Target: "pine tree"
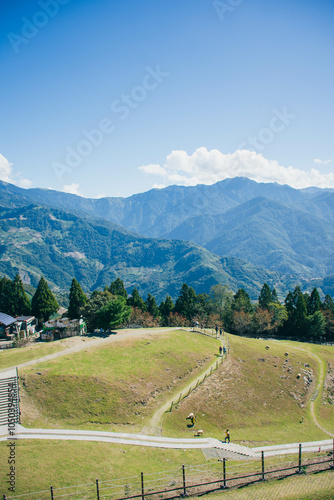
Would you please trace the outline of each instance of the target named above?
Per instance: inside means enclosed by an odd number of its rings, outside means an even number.
[[[150,294],[148,294],[148,296],[145,302],[147,310],[153,317],[158,317],[159,315],[159,310],[156,303],[155,297]]]
[[[288,318],[284,325],[284,328],[287,334],[299,339],[305,337],[307,334],[307,307],[306,302],[304,296],[301,291],[299,286],[296,286],[293,293],[289,292],[285,300],[285,304],[288,315]]]
[[[320,311],[321,307],[321,301],[319,293],[316,287],[312,290],[312,291],[307,304],[307,311],[308,315],[313,315],[315,312]]]
[[[278,304],[280,303],[278,297],[275,287],[274,289],[273,287],[272,292],[272,303],[276,303]]]
[[[134,288],[131,295],[128,300],[128,305],[132,306],[133,307],[141,309],[142,311],[146,311],[147,310],[146,305],[142,297],[141,297],[137,288]]]
[[[322,307],[324,310],[328,310],[334,312],[334,303],[332,297],[328,294],[327,294],[323,302]]]
[[[50,290],[48,285],[46,281],[42,275],[40,280],[36,291],[32,299],[32,314],[40,321],[47,321],[51,315],[57,312],[59,306],[55,298]]]
[[[0,312],[13,316],[13,312],[14,308],[12,292],[12,283],[10,279],[6,277],[3,277],[0,281]]]
[[[184,283],[181,288],[180,292],[175,304],[175,312],[184,316],[189,320],[196,314],[196,293],[193,288]]]
[[[87,302],[87,298],[77,280],[73,278],[71,285],[69,296],[69,300],[68,315],[70,319],[79,318],[80,314],[80,310],[84,307]]]
[[[30,314],[31,310],[31,305],[29,300],[24,289],[20,276],[17,273],[14,279],[11,284],[12,292],[11,290],[12,300],[12,305],[13,309],[12,314],[14,316],[25,316]]]
[[[263,309],[267,309],[269,308],[269,304],[273,301],[272,298],[272,293],[268,284],[266,283],[265,283],[262,288],[258,300],[259,306]]]
[[[248,294],[244,289],[240,288],[234,296],[232,302],[231,307],[233,311],[242,311],[246,313],[251,314],[253,311],[253,309],[250,298]]]
[[[172,300],[170,296],[168,295],[167,294],[165,301],[162,301],[159,307],[160,313],[163,318],[164,321],[168,319],[169,315],[173,312],[174,308],[174,305]]]
[[[119,278],[116,278],[116,280],[112,282],[109,288],[110,293],[113,295],[117,296],[121,296],[127,299],[127,292],[124,286],[124,285],[123,281]]]

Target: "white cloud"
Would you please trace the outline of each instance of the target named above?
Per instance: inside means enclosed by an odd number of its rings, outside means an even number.
[[[79,184],[75,183],[73,183],[69,185],[64,185],[63,189],[62,191],[66,193],[73,194],[80,196],[82,196],[82,195],[79,191]]]
[[[322,160],[318,158],[317,158],[313,160],[314,162],[315,163],[321,165],[326,165],[332,162],[332,159],[324,160]]]
[[[6,182],[11,183],[12,181],[11,177],[12,173],[12,165],[1,153],[0,156],[0,179]]]
[[[204,147],[200,147],[193,154],[189,155],[185,151],[179,150],[172,151],[167,157],[164,165],[153,164],[140,166],[139,170],[144,173],[161,177],[165,185],[175,184],[188,186],[200,184],[212,184],[224,179],[239,176],[244,176],[259,182],[276,182],[280,184],[287,184],[295,188],[302,188],[312,186],[323,187],[334,187],[334,173],[321,174],[316,168],[306,171],[290,166],[286,167],[282,166],[276,161],[266,159],[262,154],[248,150],[238,150],[231,154],[224,154],[217,149],[209,151]]]
[[[0,180],[13,184],[17,185],[23,188],[28,188],[33,184],[30,180],[22,178],[20,171],[16,175],[13,171],[12,163],[10,163],[0,152]]]

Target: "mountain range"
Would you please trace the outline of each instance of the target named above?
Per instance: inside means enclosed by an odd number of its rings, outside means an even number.
[[[0,273],[11,275],[19,269],[33,285],[41,273],[56,287],[64,289],[75,275],[88,291],[105,285],[119,275],[129,287],[137,286],[144,294],[149,291],[160,297],[168,293],[174,296],[184,281],[193,286],[197,292],[207,291],[215,283],[229,284],[233,289],[242,285],[255,299],[264,281],[274,284],[283,292],[297,281],[306,283],[316,278],[323,286],[334,272],[333,246],[334,240],[334,190],[315,188],[299,190],[275,183],[258,183],[249,179],[236,177],[210,185],[199,185],[192,187],[172,186],[162,189],[154,189],[125,198],[109,198],[91,199],[51,190],[39,189],[24,189],[0,181],[1,235]]]

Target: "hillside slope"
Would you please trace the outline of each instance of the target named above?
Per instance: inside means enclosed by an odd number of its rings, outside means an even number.
[[[333,249],[334,192],[330,189],[311,188],[300,190],[274,183],[258,183],[249,179],[237,177],[218,182],[212,185],[199,185],[191,187],[177,186],[170,186],[163,189],[154,189],[125,198],[111,198],[91,199],[51,190],[39,189],[23,189],[0,181],[0,207],[21,207],[30,203],[34,203],[73,212],[82,217],[102,218],[148,237],[188,240],[198,244],[219,255],[234,256],[268,269],[307,278],[324,277],[334,272],[332,247]]]
[[[112,223],[102,220],[96,221],[86,220],[64,211],[32,205],[11,210],[2,210],[0,217],[0,272],[12,278],[16,272],[20,273],[25,283],[36,286],[42,274],[47,279],[54,290],[68,293],[72,278],[76,278],[87,292],[108,285],[117,277],[123,279],[129,294],[135,286],[145,296],[149,292],[155,295],[159,301],[169,294],[175,298],[184,282],[194,287],[197,293],[208,292],[211,286],[218,283],[230,285],[235,290],[239,287],[246,287],[251,295],[256,299],[264,282],[279,282],[279,275],[256,267],[238,259],[222,258],[195,244],[176,240],[152,239],[137,235]]]

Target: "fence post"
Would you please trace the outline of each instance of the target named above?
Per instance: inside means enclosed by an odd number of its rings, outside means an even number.
[[[185,469],[185,468],[184,464],[183,466],[182,464],[182,468],[183,482],[183,496],[187,496],[186,487]]]
[[[225,489],[227,488],[226,481],[226,460],[227,459],[223,458],[223,485],[222,483],[221,488]]]
[[[261,451],[261,455],[262,467],[262,481],[266,480],[265,479],[265,472],[264,457],[264,451]]]
[[[97,500],[100,500],[99,487],[99,483],[97,478],[96,480],[96,484],[97,496]]]
[[[53,489],[53,488],[54,487],[50,486],[51,500],[54,500]]]
[[[302,459],[302,446],[303,445],[299,444],[299,452],[298,469],[298,473],[301,473]]]
[[[144,495],[144,481],[143,472],[141,472],[141,490],[142,500],[145,500]]]

